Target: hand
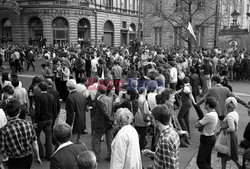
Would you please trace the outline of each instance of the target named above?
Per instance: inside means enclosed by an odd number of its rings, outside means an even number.
[[[152,152],[152,151],[148,149],[144,149],[143,151],[142,149],[142,154],[148,157],[153,157],[154,156],[154,152]]]
[[[38,157],[34,159],[34,163],[38,166],[42,164],[42,162],[40,158],[41,157]]]
[[[188,136],[189,134],[187,131],[181,130],[177,133],[179,133],[179,135],[184,135]]]

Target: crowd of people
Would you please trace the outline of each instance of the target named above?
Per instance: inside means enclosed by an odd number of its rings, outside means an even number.
[[[154,168],[179,168],[179,147],[190,147],[191,131],[189,121],[189,117],[192,106],[197,113],[198,120],[195,126],[201,134],[197,160],[197,166],[202,169],[211,168],[211,156],[212,150],[216,143],[216,135],[220,132],[229,133],[231,142],[230,154],[217,153],[222,159],[222,168],[226,169],[226,162],[231,159],[241,168],[238,159],[238,146],[237,133],[239,118],[236,108],[238,102],[250,110],[250,106],[243,100],[232,93],[232,88],[228,82],[234,80],[250,80],[250,56],[247,52],[241,51],[222,52],[217,48],[210,50],[201,49],[188,53],[187,49],[154,47],[150,49],[143,45],[137,52],[122,46],[118,48],[113,48],[105,46],[82,48],[76,45],[69,45],[68,47],[44,49],[42,56],[43,62],[41,66],[43,70],[42,75],[34,77],[28,91],[23,87],[17,73],[25,68],[21,58],[27,58],[27,71],[31,65],[35,71],[34,62],[36,58],[31,48],[16,46],[1,50],[1,57],[10,61],[12,73],[3,70],[1,82],[1,106],[3,111],[0,111],[1,118],[0,147],[0,159],[8,161],[9,169],[27,169],[31,168],[33,153],[35,163],[41,165],[41,158],[49,160],[51,169],[68,168],[74,168],[77,164],[79,169],[85,166],[97,168],[97,162],[101,160],[101,143],[105,135],[108,152],[105,159],[110,162],[110,168],[130,168],[141,169],[143,165],[141,159],[141,155],[149,156],[153,160]],[[90,111],[91,121],[92,147],[87,147],[84,142],[84,134],[86,134],[86,111]],[[65,103],[65,122],[58,123],[58,117],[62,115],[62,103]],[[45,151],[40,136],[42,131],[45,135]],[[248,146],[246,150],[244,165],[249,159]],[[201,110],[200,105],[205,102],[206,113]],[[219,126],[219,122],[229,124],[225,127]],[[27,116],[31,116],[31,122],[27,121]]]

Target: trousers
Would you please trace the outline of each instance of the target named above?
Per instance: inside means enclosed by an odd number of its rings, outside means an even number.
[[[209,136],[201,135],[200,140],[200,144],[197,157],[197,161],[196,162],[199,169],[212,169],[211,164],[211,158],[212,150],[214,146],[216,141],[216,137],[213,135],[214,136]]]

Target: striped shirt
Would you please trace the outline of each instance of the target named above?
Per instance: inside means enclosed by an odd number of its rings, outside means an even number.
[[[161,134],[158,142],[157,145],[154,157],[154,169],[179,169],[179,151],[180,143],[179,136],[175,130],[172,127],[168,126],[167,128],[163,130]]]
[[[0,131],[0,153],[8,156],[11,158],[19,158],[24,157],[32,153],[32,149],[31,144],[37,139],[33,125],[29,122],[28,121],[17,118],[13,118],[8,121],[8,122]]]

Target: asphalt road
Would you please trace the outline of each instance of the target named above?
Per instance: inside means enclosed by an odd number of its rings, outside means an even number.
[[[180,169],[184,169],[189,163],[197,152],[199,144],[199,133],[194,127],[195,122],[197,121],[198,117],[194,109],[192,107],[190,114],[191,141],[191,143],[190,147],[186,148],[181,148],[180,151]],[[250,102],[250,82],[248,82],[242,81],[238,82],[235,81],[230,83],[230,84],[233,88],[234,93],[239,96],[244,100],[248,102],[249,100]],[[22,82],[24,87],[27,89],[31,83],[33,77],[39,75],[41,75],[42,70],[41,70],[40,66],[42,62],[43,61],[40,60],[36,61],[36,69],[33,73],[33,71],[26,71],[19,75],[19,78]],[[237,109],[237,111],[239,114],[240,118],[238,134],[240,140],[242,139],[243,133],[246,126],[249,121],[250,118],[247,113],[247,109],[241,105],[239,105]],[[101,159],[98,165],[98,169],[108,169],[109,167],[109,162],[106,162],[104,159],[107,153],[107,149],[106,147],[105,140],[102,144],[101,155]],[[43,164],[41,166],[37,166],[33,165],[32,169],[49,169],[49,162],[45,160],[43,160]],[[83,139],[86,144],[89,148],[91,151],[91,134],[83,135]],[[152,162],[149,158],[142,156],[143,165],[146,169],[147,166],[152,166]],[[89,112],[87,112],[87,128],[90,128],[90,119]],[[44,137],[41,137],[42,141],[44,142]],[[204,105],[201,105],[201,106],[204,111]]]

